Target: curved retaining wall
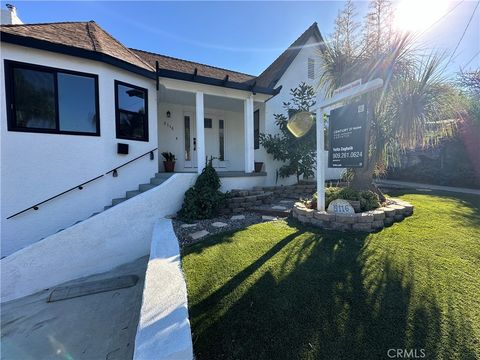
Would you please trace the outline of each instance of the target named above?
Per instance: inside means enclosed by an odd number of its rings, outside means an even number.
[[[380,230],[386,226],[390,226],[395,222],[401,222],[405,217],[413,215],[414,206],[409,203],[398,199],[390,199],[396,203],[370,211],[352,214],[339,214],[329,213],[325,211],[319,211],[312,209],[308,209],[302,202],[296,202],[292,210],[292,216],[297,219],[302,223],[309,224],[326,229],[345,231],[356,231],[371,232]]]

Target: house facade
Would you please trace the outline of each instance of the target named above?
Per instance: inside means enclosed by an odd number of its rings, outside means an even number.
[[[303,81],[314,85],[318,71],[322,39],[316,23],[309,28],[259,76],[255,76],[125,47],[94,22],[66,22],[62,23],[1,25],[0,97],[1,107],[1,256],[5,257],[51,236],[114,205],[111,199],[120,199],[117,203],[141,193],[162,182],[164,169],[162,152],[172,152],[176,157],[175,174],[199,174],[204,167],[206,158],[211,158],[222,179],[222,190],[268,185],[287,185],[296,182],[296,178],[277,179],[276,171],[280,165],[258,144],[259,133],[277,133],[273,114],[283,112],[283,102],[290,98],[289,91]],[[175,204],[164,205],[170,210],[180,206],[184,188],[180,186],[175,191],[181,192]],[[327,180],[341,177],[341,170],[326,169]],[[261,171],[255,172],[255,162],[262,163]]]

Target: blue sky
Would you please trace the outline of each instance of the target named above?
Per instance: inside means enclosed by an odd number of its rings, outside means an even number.
[[[332,33],[335,18],[339,9],[343,7],[343,1],[289,2],[173,2],[151,1],[143,2],[119,1],[85,1],[81,2],[65,1],[12,1],[21,19],[26,23],[65,21],[81,21],[94,20],[101,26],[126,46],[163,54],[257,75],[263,70],[309,26],[316,20],[324,37]],[[455,48],[475,7],[478,2],[465,0],[460,3],[448,2],[448,9],[457,8],[428,30],[421,38],[422,46],[429,49],[436,49],[451,51]],[[470,62],[468,68],[480,68],[480,55],[475,56],[480,50],[480,7],[476,13],[453,59],[448,66],[448,74],[453,73]],[[365,14],[368,5],[366,1],[355,2],[361,16]],[[6,6],[3,0],[0,5]]]

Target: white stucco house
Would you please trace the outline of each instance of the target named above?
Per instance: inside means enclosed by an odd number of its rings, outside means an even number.
[[[173,213],[180,207],[184,192],[203,168],[206,156],[216,158],[214,164],[222,178],[223,190],[277,184],[276,171],[279,166],[258,143],[259,133],[277,133],[273,114],[283,111],[282,104],[290,98],[289,91],[302,81],[314,85],[319,68],[319,52],[323,39],[315,22],[262,73],[256,76],[126,47],[91,21],[36,24],[1,25],[1,75],[0,92],[1,114],[1,254],[4,260],[17,256],[24,256],[27,248],[35,246],[48,254],[49,261],[61,267],[77,268],[77,276],[86,265],[77,258],[84,256],[92,267],[101,270],[148,251],[148,241],[134,240],[153,227],[153,218]],[[162,152],[172,152],[176,157],[175,173],[165,182]],[[327,179],[340,178],[341,172],[337,169],[326,169]],[[113,251],[115,260],[106,261],[102,249]],[[263,162],[262,172],[254,172],[254,162]],[[278,179],[278,184],[293,184],[297,179]],[[113,202],[122,204],[105,211]],[[63,243],[67,250],[55,252]]]

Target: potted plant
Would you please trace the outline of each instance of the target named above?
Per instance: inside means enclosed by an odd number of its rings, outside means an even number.
[[[162,156],[163,156],[165,160],[164,163],[163,161],[164,165],[165,172],[174,172],[175,164],[175,156],[173,153],[169,152],[162,152]]]
[[[254,170],[257,174],[258,173],[262,171],[262,168],[264,163],[262,162],[254,162]]]

